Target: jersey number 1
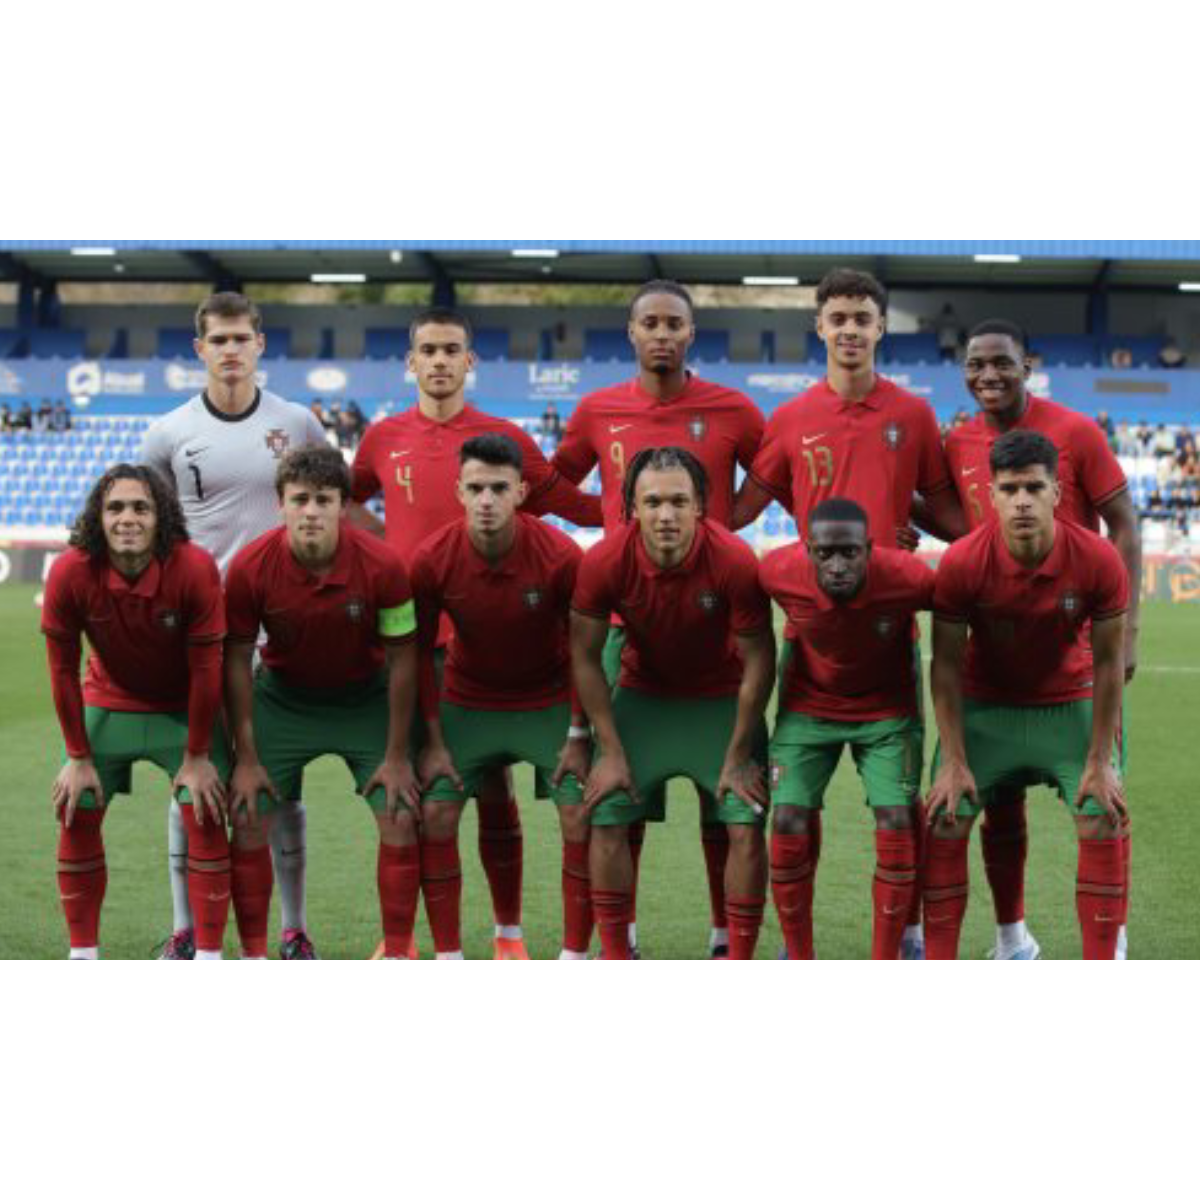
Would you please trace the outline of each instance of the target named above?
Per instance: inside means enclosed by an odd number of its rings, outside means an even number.
[[[193,474],[194,478],[197,497],[201,500],[205,499],[200,469],[198,465],[189,463],[186,468]]]

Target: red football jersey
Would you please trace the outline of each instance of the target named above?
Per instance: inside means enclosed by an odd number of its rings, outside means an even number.
[[[1126,478],[1100,427],[1090,418],[1054,402],[1029,396],[1025,412],[1012,428],[1043,433],[1059,451],[1058,475],[1063,494],[1055,516],[1070,520],[1097,533],[1100,529],[1099,506],[1128,488]],[[994,516],[988,485],[990,480],[989,457],[992,445],[1004,431],[990,424],[982,412],[968,422],[950,431],[944,444],[949,467],[971,529]]]
[[[798,542],[770,553],[759,566],[762,586],[786,613],[793,653],[779,702],[781,708],[829,720],[863,722],[918,714],[919,677],[912,628],[914,613],[932,608],[935,573],[912,554],[875,547],[869,561],[866,581],[857,596],[846,602],[833,601],[817,584],[815,565],[804,545]]]
[[[615,612],[622,618],[627,631],[618,685],[654,694],[684,698],[725,696],[738,692],[743,670],[733,637],[771,627],[771,604],[757,581],[757,558],[743,540],[719,525],[700,520],[693,545],[683,562],[664,571],[648,558],[637,523],[628,523],[590,549],[581,562],[572,607],[584,615],[607,620]]]
[[[963,692],[970,697],[1011,705],[1048,705],[1091,697],[1093,681],[1089,622],[1125,613],[1129,602],[1129,579],[1123,562],[1111,542],[1069,521],[1057,522],[1054,545],[1047,559],[1037,568],[1026,568],[1012,558],[997,522],[989,522],[949,547],[938,564],[933,608],[938,619],[970,623]]]
[[[605,531],[611,534],[621,523],[622,489],[627,466],[638,452],[648,447],[676,445],[696,455],[708,475],[709,492],[706,516],[728,528],[731,519],[736,465],[750,469],[762,438],[764,426],[762,414],[752,401],[738,391],[689,375],[683,393],[667,402],[645,392],[637,378],[584,396],[571,416],[552,462],[563,476],[578,483],[599,463]]]
[[[85,633],[90,647],[82,694],[87,705],[120,711],[145,712],[179,712],[187,710],[189,699],[188,643],[220,642],[226,631],[218,569],[212,557],[193,542],[179,542],[162,563],[155,558],[135,581],[128,581],[105,560],[94,561],[76,547],[66,550],[52,565],[45,587],[41,627],[47,637],[70,641]]]
[[[442,693],[449,702],[471,708],[513,710],[536,709],[567,701],[570,688],[569,611],[582,552],[572,538],[530,516],[518,513],[515,542],[502,561],[491,565],[471,544],[464,519],[444,528],[421,544],[413,562],[412,577],[423,654],[432,653],[434,637],[442,612],[449,616],[453,630],[444,665]]]
[[[286,527],[272,530],[245,546],[232,561],[226,581],[226,607],[230,640],[255,642],[261,624],[268,636],[261,652],[263,663],[291,686],[314,689],[336,688],[368,679],[384,666],[386,643],[399,644],[415,636],[415,617],[407,572],[397,553],[379,539],[342,521],[335,559],[327,574],[316,577],[297,561],[289,546]]]
[[[913,493],[932,494],[950,485],[940,432],[931,406],[879,375],[872,390],[861,402],[844,401],[824,380],[776,410],[768,422],[762,444],[750,473],[755,481],[792,512],[800,531],[805,531],[811,509],[832,495],[855,500],[868,514],[870,536],[878,546],[896,547],[896,530],[908,525]]]

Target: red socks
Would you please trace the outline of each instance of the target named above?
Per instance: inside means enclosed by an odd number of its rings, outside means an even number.
[[[444,953],[461,951],[461,912],[462,876],[457,839],[440,842],[423,842],[420,848],[420,880],[436,952]]]
[[[1115,957],[1118,931],[1123,919],[1126,899],[1124,885],[1126,862],[1120,837],[1099,839],[1080,839],[1076,888],[1076,905],[1081,928],[1084,959],[1111,959]]]
[[[245,850],[234,843],[231,848],[231,888],[235,916],[244,958],[262,958],[267,956],[268,920],[273,881],[270,845]]]
[[[628,826],[628,842],[632,865],[632,889],[630,895],[630,922],[636,921],[637,896],[639,877],[639,866],[646,833],[646,821],[637,821]]]
[[[749,960],[753,958],[763,918],[765,906],[765,898],[740,898],[730,897],[726,903],[728,918],[729,940],[729,959]]]
[[[872,888],[873,908],[872,959],[893,960],[899,956],[901,938],[905,927],[910,923],[914,895],[917,891],[917,829],[877,829],[875,833],[876,865]]]
[[[494,800],[477,802],[479,823],[478,842],[480,858],[489,884],[496,925],[521,925],[522,914],[523,836],[518,806],[511,794],[506,794],[506,801]]]
[[[589,846],[587,842],[564,842],[562,865],[563,949],[577,953],[586,953],[589,947],[593,930],[593,912],[590,887],[589,858]]]
[[[701,841],[705,860],[710,898],[712,928],[723,929],[727,926],[724,876],[729,853],[729,833],[724,824],[701,824]]]
[[[1124,900],[1122,913],[1121,924],[1126,925],[1128,921],[1128,913],[1131,896],[1130,884],[1131,876],[1131,821],[1126,817],[1121,826],[1120,839],[1122,850],[1124,885]]]
[[[593,888],[591,894],[592,904],[600,937],[602,959],[630,959],[629,926],[632,914],[632,893],[602,890]]]
[[[224,824],[215,822],[209,817],[202,826],[196,822],[193,804],[181,804],[180,808],[188,838],[188,895],[193,915],[196,950],[218,951],[222,949],[230,902],[231,882],[230,846]]]
[[[969,839],[940,837],[932,834],[926,840],[926,860],[924,868],[924,924],[925,954],[927,959],[956,959],[961,929],[966,912],[969,888],[968,861]]]
[[[1028,842],[1024,793],[1016,802],[985,806],[981,837],[983,858],[987,877],[992,894],[997,924],[1011,924],[1024,919],[1024,879]]]
[[[72,948],[97,948],[100,912],[106,889],[107,871],[101,828],[104,810],[77,808],[70,829],[61,824],[57,855],[59,867],[57,875],[60,897],[69,931],[69,943]]]
[[[412,938],[421,884],[421,854],[419,845],[393,846],[382,843],[378,846],[377,869],[377,880],[384,937],[384,956],[390,958],[405,958]]]
[[[914,863],[915,871],[913,889],[906,922],[906,926],[920,926],[922,922],[923,874],[927,843],[929,836],[922,806],[919,801],[913,807],[912,815],[914,842]]]
[[[772,832],[770,843],[770,872],[772,895],[779,917],[789,959],[810,959],[814,958],[812,912],[816,865],[814,840],[811,833],[787,834]]]

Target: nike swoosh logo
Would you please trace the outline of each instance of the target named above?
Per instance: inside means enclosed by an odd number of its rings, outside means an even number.
[[[400,451],[396,451],[390,452],[390,457],[394,459],[405,456],[411,453],[411,450],[404,450]]]
[[[969,476],[976,472],[978,469],[976,466],[971,468],[963,468],[961,474],[965,477]]]
[[[82,898],[87,894],[84,893],[75,893],[71,894],[62,894],[59,898],[63,901],[70,901]]]
[[[632,427],[632,423],[621,425],[610,425],[610,433],[614,434]]]
[[[189,458],[206,451],[211,448],[206,446],[192,450],[185,450],[185,456]]]
[[[807,445],[820,440],[827,436],[823,433],[812,437],[802,436],[802,445]]]

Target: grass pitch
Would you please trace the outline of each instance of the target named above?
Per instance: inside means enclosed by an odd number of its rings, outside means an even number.
[[[1200,856],[1200,834],[1189,817],[1195,787],[1188,751],[1200,689],[1200,607],[1152,602],[1143,608],[1140,671],[1126,698],[1130,743],[1129,791],[1134,839],[1130,956],[1149,958],[1200,958],[1194,875]],[[56,832],[49,799],[50,784],[61,761],[61,742],[50,696],[34,586],[0,587],[0,951],[2,958],[61,958],[68,946],[54,878]],[[305,791],[309,812],[309,927],[322,958],[366,958],[379,941],[374,824],[343,763],[328,757],[309,767]],[[146,958],[171,928],[166,863],[167,779],[144,763],[135,769],[133,795],[116,800],[104,823],[110,880],[102,923],[102,954],[111,958]],[[655,958],[695,958],[707,955],[708,904],[695,799],[690,784],[672,783],[667,825],[650,828],[643,856],[638,925],[644,955]],[[821,958],[863,958],[869,955],[873,825],[847,755],[827,795],[824,844],[817,886],[815,921],[817,953]],[[1049,958],[1076,958],[1081,953],[1074,909],[1075,845],[1071,822],[1052,792],[1031,791],[1027,908],[1029,924]],[[525,929],[532,956],[555,957],[560,946],[559,829],[552,803],[532,801],[532,775],[522,766],[516,773],[525,829]],[[468,957],[490,957],[491,920],[487,889],[475,850],[474,806],[469,806],[462,828],[465,950]],[[962,940],[962,957],[982,957],[992,942],[992,915],[976,832],[973,836],[971,901]],[[774,958],[783,943],[770,904],[758,956]],[[423,915],[417,932],[423,955],[432,947]],[[232,915],[226,953],[237,953]],[[271,937],[279,933],[276,902]],[[931,718],[926,755],[934,742]]]

